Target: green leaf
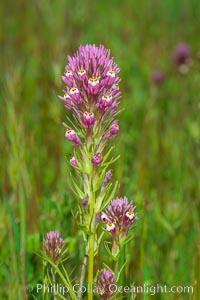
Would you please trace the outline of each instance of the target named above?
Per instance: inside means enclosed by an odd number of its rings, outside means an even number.
[[[65,297],[59,293],[57,292],[56,291],[56,296],[58,296],[62,299],[66,300],[66,297]]]
[[[114,146],[110,147],[110,148],[106,154],[104,156],[104,160],[105,162],[114,148]]]
[[[107,269],[113,272],[113,270],[105,263],[103,263],[103,266]]]
[[[74,130],[75,128],[75,130],[78,134],[79,130],[79,129],[73,121],[67,116],[67,119],[68,121],[71,125]]]
[[[127,262],[126,260],[120,269],[118,273],[117,279],[117,283],[118,282],[120,275],[128,261]]]
[[[71,174],[70,173],[72,181],[74,185],[76,192],[76,194],[80,197],[81,201],[83,199],[85,195],[84,194],[74,180]]]
[[[116,161],[120,158],[120,155],[116,156],[118,157],[112,159],[108,162],[102,164],[102,166],[108,166]]]
[[[80,229],[84,231],[85,233],[89,235],[90,233],[91,235],[91,231],[90,230],[86,225],[78,223],[80,224],[78,224],[80,228]]]
[[[135,235],[133,234],[132,234],[126,238],[121,242],[120,243],[121,248],[122,247],[132,240],[133,239]]]
[[[10,217],[11,222],[13,231],[14,241],[15,251],[18,256],[20,253],[20,238],[19,227],[16,222],[16,219],[13,212],[13,209],[12,209],[10,201],[8,201],[7,197],[4,197],[5,204],[9,215]]]
[[[104,199],[104,197],[105,199],[108,194],[112,185],[112,183],[109,183],[105,189],[103,189],[97,197],[96,199],[95,212],[96,213],[100,213],[98,212],[102,211],[102,204]]]
[[[112,244],[109,242],[105,241],[104,244],[106,250],[111,258],[115,261],[117,261],[119,257],[119,253],[115,256],[113,255],[108,245],[108,244]]]
[[[101,211],[105,209],[110,203],[113,198],[114,198],[117,191],[119,187],[119,185],[118,181],[117,181],[114,186],[112,191],[106,201],[103,201],[103,204],[101,208]]]
[[[95,193],[99,188],[100,190],[100,186],[101,187],[106,173],[107,167],[103,168],[103,169],[100,176],[98,178],[96,182],[96,183],[93,184],[93,189]]]
[[[155,217],[160,224],[166,229],[169,234],[173,236],[175,233],[175,232],[172,226],[171,225],[165,218],[158,210],[158,208],[156,212],[155,210]]]

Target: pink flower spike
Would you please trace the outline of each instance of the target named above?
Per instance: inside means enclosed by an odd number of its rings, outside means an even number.
[[[116,291],[117,285],[117,279],[115,274],[110,270],[106,269],[102,269],[98,274],[94,281],[98,290],[99,296],[100,294],[100,299],[105,300],[107,300],[111,298]]]
[[[80,139],[74,130],[69,127],[66,129],[66,131],[65,136],[67,140],[71,141],[74,145],[78,146],[82,144],[81,140]]]
[[[132,201],[128,203],[128,199],[125,197],[122,198],[119,198],[112,200],[110,204],[105,211],[105,212],[100,213],[104,216],[104,220],[100,219],[105,223],[106,223],[106,230],[112,233],[116,232],[120,234],[120,238],[124,238],[127,234],[129,229],[134,223],[138,219],[137,215],[134,211],[136,207],[134,206]]]
[[[46,237],[42,245],[43,247],[43,249],[46,255],[49,257],[55,262],[60,258],[62,249],[64,244],[64,241],[60,235],[60,233],[56,231],[51,231],[46,234]]]
[[[68,104],[66,107],[73,111],[77,108],[77,104],[80,105],[84,104],[86,101],[89,104],[87,109],[90,110],[90,102],[105,111],[118,100],[121,94],[120,93],[116,93],[118,89],[118,84],[120,81],[118,74],[120,70],[114,60],[110,55],[110,50],[106,49],[103,45],[95,46],[97,45],[88,45],[83,46],[81,45],[76,53],[72,56],[68,56],[68,62],[65,69],[65,72],[62,77],[63,80],[66,84],[66,91],[70,96],[71,104],[71,108]],[[109,93],[112,91],[112,99],[105,97],[105,100],[102,95]],[[81,106],[80,110],[84,112]]]
[[[85,111],[82,116],[82,121],[86,128],[90,128],[93,127],[95,120],[94,114],[91,112]]]

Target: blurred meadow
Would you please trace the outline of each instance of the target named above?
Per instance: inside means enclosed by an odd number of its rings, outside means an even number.
[[[1,188],[0,213],[0,299],[18,300],[34,298],[26,292],[25,286],[30,283],[34,286],[42,280],[42,262],[35,253],[40,249],[43,235],[50,230],[60,230],[68,244],[70,258],[67,263],[69,268],[78,272],[83,258],[82,237],[72,216],[71,210],[76,208],[76,200],[68,185],[70,168],[67,163],[72,147],[64,138],[64,128],[62,124],[67,113],[62,103],[58,100],[57,95],[62,93],[64,85],[61,78],[66,62],[66,56],[74,53],[80,44],[92,43],[105,45],[111,52],[121,69],[120,75],[122,79],[120,86],[122,93],[121,107],[126,108],[119,116],[120,132],[116,140],[116,153],[121,155],[120,159],[114,166],[114,178],[120,181],[119,195],[126,195],[130,199],[134,199],[140,219],[135,228],[135,237],[124,254],[128,262],[120,280],[125,285],[159,284],[171,286],[176,285],[194,285],[194,294],[138,294],[136,299],[142,300],[155,299],[188,299],[199,300],[200,264],[199,214],[200,213],[199,172],[200,155],[198,150],[200,134],[199,127],[200,97],[200,2],[196,0],[151,0],[97,1],[55,0],[15,1],[7,0],[0,3],[1,28],[0,33],[0,102],[0,184]],[[172,59],[174,49],[179,42],[187,43],[192,51],[188,69],[183,74]],[[156,80],[152,75],[156,69],[164,73],[162,80]],[[101,255],[110,262],[103,250],[97,259],[98,267]],[[34,294],[40,300],[40,295]]]

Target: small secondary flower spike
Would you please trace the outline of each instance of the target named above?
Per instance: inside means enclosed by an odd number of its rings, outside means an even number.
[[[116,281],[116,275],[111,271],[107,269],[102,269],[99,273],[97,277],[95,279],[96,286],[101,299],[105,300],[111,298],[115,292],[117,286]]]
[[[46,255],[50,258],[55,262],[60,258],[61,251],[64,244],[64,241],[60,235],[59,232],[55,231],[50,231],[50,232],[46,234],[46,237],[43,243],[43,249]]]

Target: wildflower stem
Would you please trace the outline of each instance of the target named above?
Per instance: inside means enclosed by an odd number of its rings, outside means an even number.
[[[115,275],[118,276],[119,268],[119,261],[118,259],[115,263]]]
[[[80,300],[82,297],[82,291],[81,289],[84,283],[86,272],[87,265],[88,259],[88,258],[85,254],[84,257],[81,271],[80,284],[80,288],[78,294],[78,299]]]
[[[88,286],[91,287],[92,287],[93,282],[93,278],[94,274],[93,276],[94,266],[94,246],[95,238],[95,234],[91,234],[89,238],[89,257],[88,274]],[[92,300],[93,298],[93,294],[92,290],[89,289],[88,294],[88,300]]]
[[[43,260],[43,286],[46,286],[47,284],[46,268],[46,262],[47,261]],[[44,300],[48,297],[46,297],[47,293],[46,294],[45,289],[42,289],[42,300]]]
[[[56,284],[56,276],[54,268],[53,267],[51,268],[52,278],[53,286],[57,285]],[[57,300],[55,293],[55,291],[53,288],[53,300]]]
[[[90,184],[91,189],[90,194],[90,203],[91,221],[91,232],[89,236],[89,250],[88,269],[88,286],[90,287],[88,293],[88,300],[92,300],[93,298],[93,294],[92,289],[94,273],[94,257],[95,239],[95,216],[94,212],[95,198],[95,194],[96,193],[92,192],[92,184]],[[91,181],[92,183],[92,180]]]

